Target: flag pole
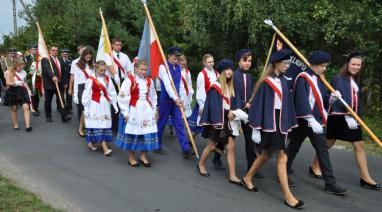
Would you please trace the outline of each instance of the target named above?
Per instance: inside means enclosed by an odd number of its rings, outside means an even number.
[[[166,68],[166,71],[169,77],[172,88],[176,96],[179,98],[179,95],[177,91],[171,75],[169,72],[169,69],[165,55],[158,36],[154,25],[148,8],[145,0],[142,0],[142,1],[146,14],[149,24],[151,30],[153,30],[154,35],[156,40],[157,40],[160,52]],[[189,136],[192,146],[197,158],[199,158],[199,154],[193,137],[188,123],[187,119],[185,115],[184,110],[182,107],[179,107],[179,108],[181,112],[184,123],[186,127],[187,132]]]
[[[108,53],[111,58],[112,64],[113,67],[115,72],[116,72],[116,67],[115,63],[113,59],[113,55],[111,47],[111,44],[107,28],[105,20],[103,16],[102,10],[101,7],[99,11],[102,23],[102,30],[105,29],[106,42],[108,43],[109,47],[109,51]],[[117,83],[118,89],[120,89],[120,83],[121,82]],[[115,73],[111,73],[114,75],[115,75]],[[120,81],[122,80],[121,78]]]
[[[57,80],[55,83],[56,88],[59,98],[61,106],[64,112],[64,105],[60,91]],[[44,40],[43,36],[40,26],[38,22],[36,22],[38,30]],[[54,70],[50,59],[51,58],[47,58],[49,62],[52,73],[54,74]],[[47,49],[46,45],[45,44],[45,39],[44,41],[44,47],[46,52],[50,52]],[[50,55],[48,56],[50,57]]]
[[[270,56],[271,56],[274,45],[275,40],[276,36],[276,33],[274,33],[272,40],[272,42],[268,51],[268,52],[265,64],[264,65],[263,70],[261,76],[264,75],[265,72],[267,68],[269,62]],[[253,92],[251,97],[248,102],[251,103],[255,95],[255,93]]]
[[[347,110],[357,121],[362,127],[370,136],[374,142],[382,148],[382,143],[378,138],[364,122],[352,109],[344,100],[342,97],[339,97],[340,102],[344,105]],[[273,23],[272,20],[268,19],[264,21],[267,25],[270,25],[273,29],[285,42],[293,51],[293,52],[297,54],[297,56],[301,58],[306,65],[310,66],[310,64],[306,58],[299,51],[286,37]],[[321,74],[320,77],[321,80],[324,84],[330,91],[331,93],[335,93],[335,89],[331,86],[325,78],[324,74]]]

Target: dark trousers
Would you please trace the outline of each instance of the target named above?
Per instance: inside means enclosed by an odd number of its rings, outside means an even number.
[[[38,111],[39,104],[40,100],[40,98],[38,94],[34,94],[36,95],[31,96],[32,104],[34,110],[37,111]]]
[[[120,112],[119,111],[116,115],[114,108],[115,107],[111,107],[111,111],[112,125],[112,131],[114,132],[118,132],[118,125]],[[113,78],[112,81],[118,96],[119,90],[118,86],[114,80]],[[120,77],[121,84],[121,86],[123,81]]]
[[[286,151],[288,156],[287,169],[290,170],[293,162],[302,144],[306,137],[310,137],[309,138],[316,152],[323,177],[324,180],[327,185],[332,185],[336,183],[336,179],[333,173],[333,169],[331,163],[327,145],[326,140],[326,128],[323,134],[315,134],[312,129],[312,128],[308,126],[308,122],[303,119],[298,119],[298,127],[293,129],[290,135],[290,142]]]
[[[45,98],[44,105],[45,113],[46,117],[52,117],[52,105],[51,107],[53,96],[56,95],[56,98],[57,108],[61,108],[59,111],[61,114],[62,115],[64,114],[61,107],[61,105],[57,91],[58,90],[55,90],[45,89]],[[62,97],[63,97],[63,93],[64,92],[60,91]],[[63,100],[64,102],[64,99]],[[65,102],[64,103],[65,105]]]
[[[253,141],[252,140],[252,129],[249,125],[249,123],[245,124],[244,122],[241,122],[241,125],[245,140],[245,148],[247,163],[247,170],[249,170],[257,157],[255,150],[255,146]]]
[[[70,94],[69,96],[68,89],[65,89],[65,109],[67,112],[71,112],[73,107],[72,106],[72,97]]]

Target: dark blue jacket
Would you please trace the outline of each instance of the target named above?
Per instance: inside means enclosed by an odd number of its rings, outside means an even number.
[[[217,89],[213,86],[212,85],[207,93],[207,95],[206,100],[200,122],[201,125],[212,125],[217,127],[215,128],[223,128],[224,124],[224,114],[223,101],[223,97]],[[231,97],[230,100],[230,110],[234,110],[239,108],[238,102],[236,97]]]
[[[277,129],[276,125],[275,104],[275,92],[272,88],[268,83],[264,81],[256,92],[255,96],[252,102],[249,111],[248,117],[250,126],[256,129],[260,129],[267,132],[275,132]],[[280,125],[279,127],[282,134],[287,134],[292,128],[297,127],[297,123],[295,111],[293,101],[293,97],[288,85],[287,79],[282,75],[280,75],[279,78],[281,82],[282,90],[282,105],[280,111],[280,117],[279,121]]]
[[[234,80],[234,86],[235,92],[237,95],[237,100],[240,107],[241,108],[243,108],[244,107],[246,103],[248,103],[252,95],[254,87],[253,78],[249,71],[244,71],[240,69],[238,69],[234,72],[233,76]],[[245,89],[244,84],[244,75],[246,75],[246,89]],[[245,95],[245,91],[246,90],[246,97]]]

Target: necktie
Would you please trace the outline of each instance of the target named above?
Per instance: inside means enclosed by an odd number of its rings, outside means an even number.
[[[247,94],[246,87],[247,89],[246,75],[247,74],[243,73],[244,87],[244,99],[246,103],[247,99]]]
[[[121,71],[121,70],[118,65],[118,73],[120,80],[122,80]],[[119,59],[120,57],[119,51],[117,54],[117,58]],[[120,62],[121,61],[119,61],[119,62]]]
[[[58,78],[61,79],[61,71],[59,63],[56,56],[55,58],[54,56],[54,59],[58,73]]]

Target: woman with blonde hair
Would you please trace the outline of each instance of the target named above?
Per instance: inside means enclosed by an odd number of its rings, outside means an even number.
[[[17,116],[17,110],[18,106],[22,106],[24,113],[25,128],[28,132],[32,131],[32,127],[30,125],[30,108],[29,104],[31,103],[30,98],[29,89],[27,84],[25,80],[27,73],[23,70],[25,66],[25,62],[21,59],[17,59],[17,61],[7,70],[6,75],[6,84],[8,88],[5,94],[4,99],[4,106],[11,106],[11,114],[13,125],[14,130],[20,130],[18,123]]]
[[[224,59],[218,63],[217,69],[220,73],[220,76],[217,81],[212,83],[210,87],[207,91],[207,95],[203,109],[203,112],[200,121],[200,123],[204,128],[202,135],[204,138],[208,139],[208,144],[203,151],[199,162],[197,165],[197,169],[200,175],[206,177],[210,176],[206,169],[205,162],[212,151],[215,150],[217,144],[220,143],[227,146],[227,158],[229,170],[229,182],[237,185],[241,185],[240,178],[237,177],[235,167],[235,144],[233,132],[230,122],[235,119],[234,110],[239,109],[236,101],[233,83],[233,72],[234,66],[232,60]]]

